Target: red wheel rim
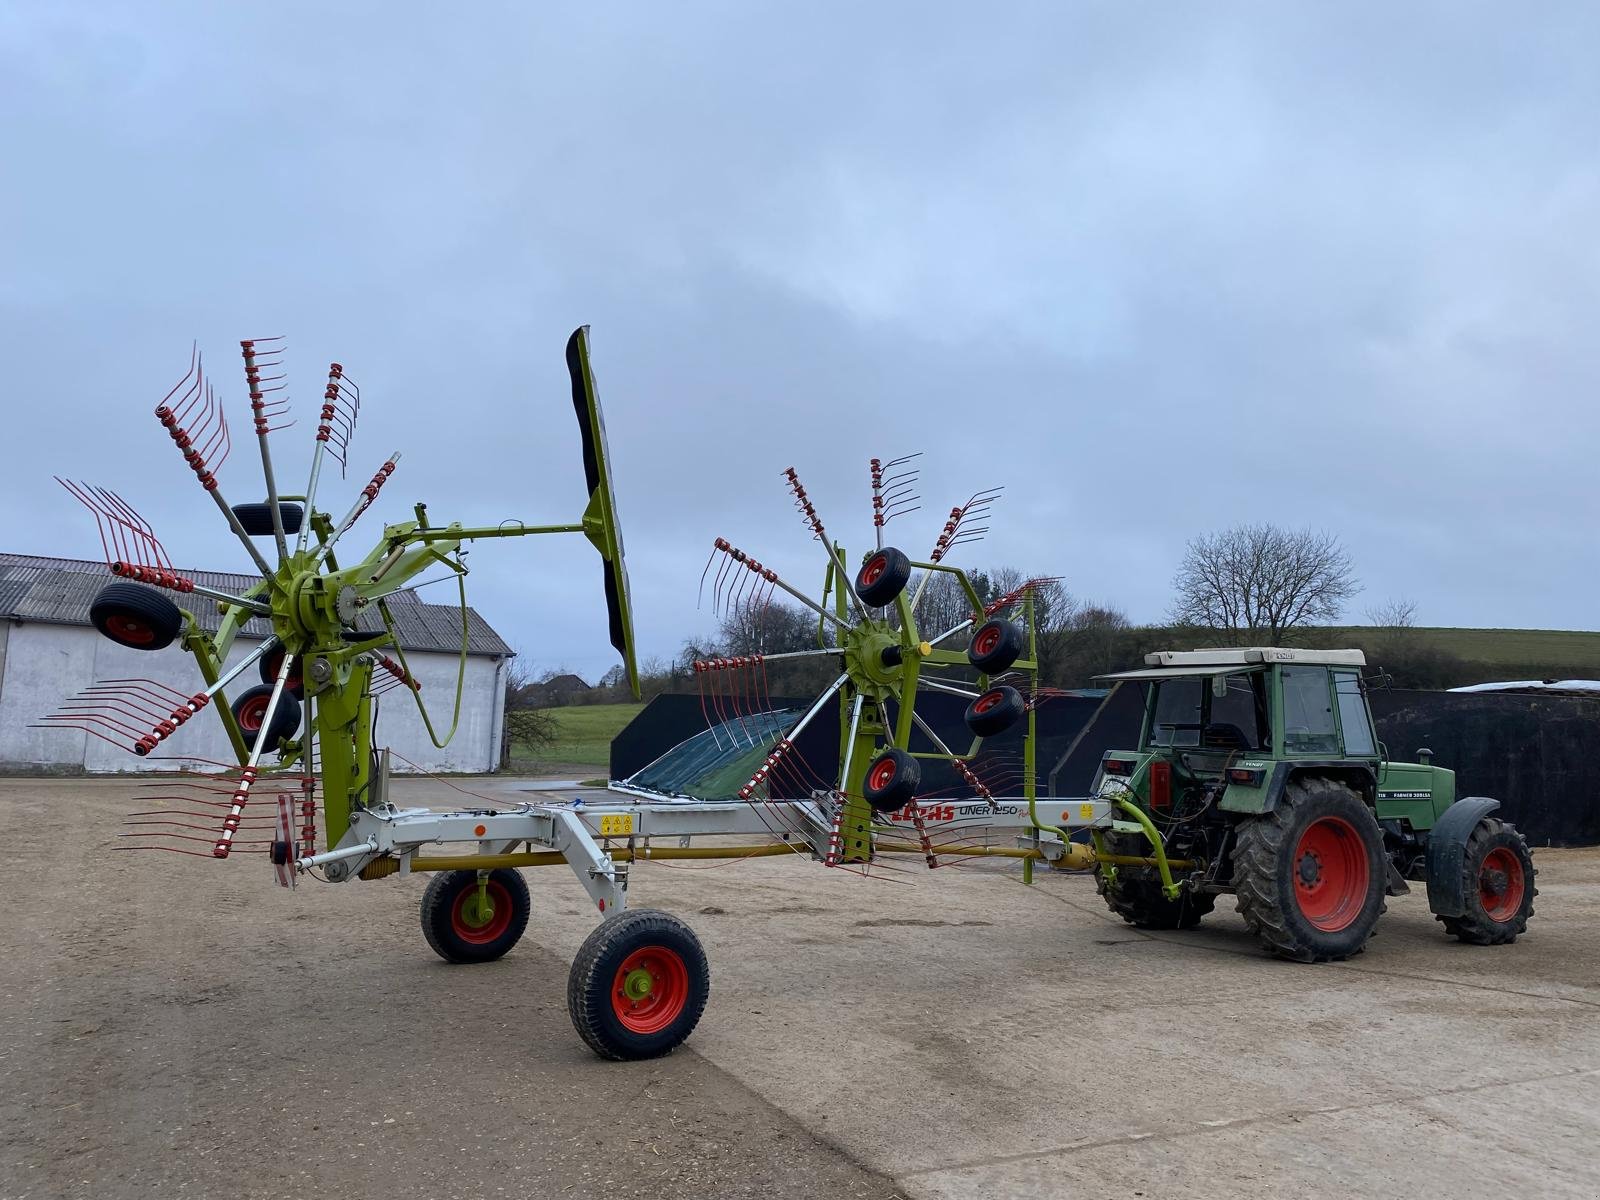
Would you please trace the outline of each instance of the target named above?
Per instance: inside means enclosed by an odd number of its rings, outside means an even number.
[[[1341,817],[1323,817],[1312,823],[1302,834],[1295,848],[1293,862],[1295,895],[1302,915],[1317,929],[1330,933],[1342,931],[1356,920],[1365,905],[1371,876],[1366,847],[1354,827]]]
[[[980,656],[987,656],[998,646],[1001,636],[1000,628],[996,626],[988,626],[980,630],[974,641],[973,648],[976,654]]]
[[[137,645],[146,645],[155,641],[156,635],[155,630],[141,620],[127,615],[118,614],[106,617],[106,628],[115,640],[126,644]]]
[[[974,704],[974,714],[983,714],[997,707],[1003,699],[1003,693],[996,689],[983,694]]]
[[[464,941],[474,944],[484,944],[494,941],[505,933],[512,920],[513,904],[508,889],[498,881],[490,880],[486,889],[493,911],[488,921],[474,924],[471,919],[476,913],[476,905],[479,888],[475,881],[463,889],[456,897],[451,910],[452,932]]]
[[[862,586],[870,586],[878,581],[886,571],[888,563],[887,555],[879,555],[871,559],[862,570],[861,578]]]
[[[1484,858],[1479,875],[1479,895],[1482,908],[1491,920],[1501,923],[1514,919],[1520,911],[1526,888],[1525,874],[1522,862],[1512,849],[1502,846],[1493,849]]]
[[[659,1033],[669,1027],[684,1011],[689,997],[689,974],[686,964],[677,952],[663,946],[645,946],[631,953],[620,965],[614,978],[611,996],[613,1012],[623,1027],[634,1033],[646,1035]]]
[[[250,698],[241,705],[237,719],[242,730],[255,733],[261,729],[270,695],[262,694]]]
[[[282,666],[285,651],[281,647],[268,656],[265,673],[275,679]],[[291,690],[300,688],[301,681],[295,668],[292,664],[290,672],[285,681],[285,686]]]
[[[897,772],[896,764],[893,759],[884,759],[873,766],[868,777],[868,785],[875,790],[881,790],[887,787],[894,779]]]

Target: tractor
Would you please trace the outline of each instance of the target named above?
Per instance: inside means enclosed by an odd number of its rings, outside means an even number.
[[[1418,751],[1419,763],[1393,762],[1374,732],[1361,651],[1256,648],[1156,652],[1145,657],[1146,668],[1101,676],[1108,681],[1145,687],[1144,717],[1137,749],[1106,751],[1095,776],[1094,793],[1119,811],[1110,829],[1095,829],[1098,889],[1112,911],[1139,928],[1172,930],[1194,929],[1222,895],[1231,893],[1251,933],[1275,956],[1305,962],[1343,960],[1364,950],[1389,897],[1409,893],[1408,881],[1425,881],[1430,908],[1451,935],[1476,946],[1510,943],[1525,931],[1533,910],[1536,874],[1526,840],[1496,813],[1498,800],[1456,796],[1455,772],[1432,764],[1430,751]]]

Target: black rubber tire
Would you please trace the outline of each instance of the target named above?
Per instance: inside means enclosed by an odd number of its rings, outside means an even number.
[[[1023,717],[1026,711],[1026,705],[1020,693],[1013,687],[1003,685],[988,690],[971,703],[965,711],[965,722],[972,733],[979,737],[991,737],[1004,731]]]
[[[276,680],[277,674],[286,652],[284,647],[280,646],[262,657],[259,661],[259,673],[262,681],[270,687]],[[286,682],[286,689],[298,700],[304,700],[304,688],[301,673],[301,663],[297,660],[291,667],[291,672]]]
[[[995,618],[984,623],[974,632],[967,654],[970,663],[981,672],[991,676],[1007,670],[1023,653],[1026,644],[1023,628],[1016,623],[1003,618]]]
[[[1203,918],[1214,910],[1216,896],[1211,893],[1185,891],[1177,900],[1168,899],[1162,891],[1159,876],[1145,877],[1139,874],[1140,868],[1120,868],[1113,883],[1098,866],[1096,872],[1097,889],[1112,912],[1136,928],[1156,930],[1189,930],[1197,927]]]
[[[231,509],[245,532],[252,536],[274,536],[270,504],[264,503],[235,504]],[[299,503],[279,502],[279,508],[284,534],[299,534],[303,518],[303,508]]]
[[[270,698],[273,688],[269,685],[258,685],[240,694],[231,704],[233,714],[247,742],[251,742],[260,728],[265,704]],[[286,691],[280,699],[266,742],[266,750],[273,750],[281,740],[293,738],[300,728],[302,713],[299,701]]]
[[[1280,957],[1303,962],[1340,961],[1363,951],[1385,909],[1387,866],[1381,830],[1373,814],[1357,792],[1346,784],[1319,777],[1305,777],[1291,781],[1273,811],[1240,822],[1233,859],[1237,909],[1265,949]],[[1337,842],[1353,833],[1359,842],[1348,850],[1355,861],[1365,860],[1367,877],[1359,908],[1343,927],[1332,931],[1316,927],[1303,910],[1297,875],[1301,870],[1316,870],[1320,879],[1320,866],[1294,858],[1307,831],[1322,821],[1342,823],[1348,832],[1338,832]],[[1359,880],[1351,880],[1352,897]]]
[[[1466,845],[1463,866],[1463,884],[1467,910],[1459,917],[1437,916],[1448,932],[1464,942],[1476,945],[1509,944],[1526,931],[1529,919],[1534,914],[1533,901],[1538,892],[1535,882],[1537,873],[1526,841],[1513,825],[1489,816],[1478,823]],[[1484,902],[1483,891],[1486,886],[1492,887],[1494,880],[1485,878],[1485,860],[1503,850],[1521,871],[1521,900],[1504,916],[1491,915]]]
[[[162,649],[171,644],[182,630],[182,613],[175,603],[159,591],[137,583],[114,582],[103,587],[92,602],[89,610],[90,622],[100,633],[116,643],[134,649],[149,651]]]
[[[858,572],[855,582],[856,595],[869,607],[881,607],[889,604],[902,592],[911,576],[911,562],[904,553],[893,547],[886,547],[868,556]]]
[[[472,899],[470,893],[478,889],[478,871],[460,870],[436,873],[429,881],[420,903],[421,930],[430,948],[447,962],[458,964],[489,962],[501,958],[523,937],[532,907],[528,886],[519,870],[498,867],[490,872],[487,882],[495,912],[484,930],[474,933],[464,921],[458,924],[461,909]],[[499,904],[507,904],[503,925]]]
[[[568,976],[567,1007],[575,1028],[585,1043],[600,1057],[618,1061],[648,1059],[667,1054],[683,1042],[696,1027],[709,996],[709,968],[703,948],[691,928],[680,919],[658,909],[627,910],[602,922],[581,945]],[[681,1006],[660,1028],[642,1032],[625,1024],[613,997],[623,998],[619,988],[622,964],[635,954],[653,950],[672,957],[683,970]]]
[[[863,797],[875,812],[888,812],[900,809],[913,799],[921,785],[921,769],[919,761],[905,751],[891,747],[880,754],[869,765],[863,780]]]

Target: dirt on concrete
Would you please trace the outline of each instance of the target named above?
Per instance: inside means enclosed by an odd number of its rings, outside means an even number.
[[[1046,874],[1027,889],[1012,865],[889,871],[868,880],[795,859],[638,866],[629,903],[672,910],[697,928],[712,962],[712,997],[699,1029],[676,1055],[650,1063],[602,1064],[578,1042],[564,1011],[565,968],[596,917],[565,867],[528,871],[535,909],[524,941],[499,964],[448,968],[424,947],[416,920],[421,878],[278,890],[259,856],[227,862],[111,851],[135,783],[0,780],[0,810],[12,835],[0,998],[0,1196],[268,1196],[272,1195],[933,1197],[1399,1195],[1591,1197],[1600,1191],[1600,851],[1541,851],[1534,931],[1511,947],[1473,948],[1446,939],[1420,894],[1392,899],[1369,951],[1347,963],[1305,967],[1264,957],[1233,913],[1220,911],[1193,933],[1140,933],[1107,914],[1087,878]],[[401,803],[453,803],[443,784],[399,783]]]

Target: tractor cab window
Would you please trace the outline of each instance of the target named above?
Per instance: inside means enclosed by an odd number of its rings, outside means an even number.
[[[1255,672],[1227,676],[1225,694],[1215,695],[1212,679],[1168,679],[1156,684],[1148,743],[1152,747],[1189,748],[1227,752],[1251,751],[1271,745],[1263,674]]]
[[[1208,748],[1233,751],[1251,751],[1271,746],[1262,673],[1227,675],[1225,694],[1219,697],[1207,687],[1209,705],[1202,734],[1202,744]]]
[[[1343,733],[1345,752],[1350,757],[1371,757],[1377,754],[1376,743],[1369,719],[1367,706],[1362,693],[1360,680],[1355,672],[1338,671],[1334,673],[1336,698],[1338,702],[1340,723]]]
[[[1298,667],[1286,665],[1280,668],[1284,724],[1284,749],[1289,754],[1340,754],[1327,670],[1322,667]]]
[[[1148,742],[1154,747],[1198,747],[1202,725],[1202,703],[1206,681],[1194,679],[1172,679],[1156,684]]]

